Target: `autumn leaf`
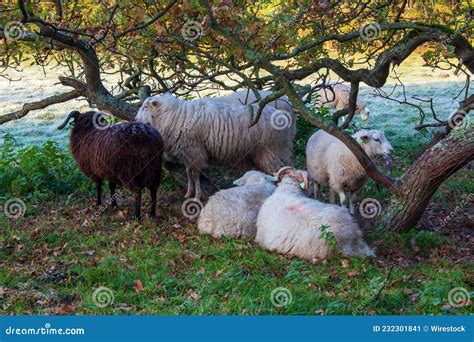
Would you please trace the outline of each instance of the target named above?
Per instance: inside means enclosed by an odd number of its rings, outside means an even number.
[[[134,288],[135,292],[139,293],[140,292],[143,290],[143,285],[141,281],[139,280],[134,280],[133,283]]]
[[[74,305],[66,305],[58,307],[55,310],[55,314],[58,315],[64,315],[73,314],[76,310],[76,306]]]

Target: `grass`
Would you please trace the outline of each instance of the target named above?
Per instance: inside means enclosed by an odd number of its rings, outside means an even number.
[[[458,245],[455,235],[442,232],[412,230],[403,234],[390,234],[374,231],[366,233],[368,242],[377,248],[378,257],[369,259],[347,258],[340,256],[331,260],[320,260],[313,263],[269,252],[248,241],[227,239],[217,240],[198,234],[194,220],[184,217],[181,212],[182,192],[167,173],[160,191],[159,217],[154,221],[146,217],[139,223],[131,218],[132,196],[122,190],[118,209],[109,208],[92,224],[84,224],[95,212],[92,184],[84,177],[69,170],[74,163],[68,152],[53,144],[47,143],[39,147],[24,148],[9,154],[19,169],[10,168],[10,177],[23,178],[26,166],[43,186],[32,189],[28,187],[6,188],[11,178],[0,184],[4,193],[19,194],[26,204],[26,215],[14,221],[1,214],[0,263],[3,270],[0,274],[0,309],[5,314],[158,314],[162,315],[185,314],[243,314],[247,315],[308,314],[467,314],[472,312],[472,306],[456,308],[448,304],[448,292],[455,287],[472,288],[473,264],[462,260],[463,245]],[[439,190],[434,202],[453,207],[458,193],[472,188],[472,171],[462,170]],[[113,305],[98,307],[93,299],[95,290],[106,286],[114,295]],[[292,303],[281,307],[271,304],[272,292],[279,288],[289,289]],[[363,193],[382,200],[388,194],[370,182]],[[11,146],[3,145],[3,156],[14,150],[14,141],[10,140]],[[41,163],[47,158],[56,168],[53,173]],[[58,183],[62,178],[64,191],[61,187],[45,185]],[[28,165],[21,164],[22,156],[28,156]],[[407,144],[407,157],[415,145]]]
[[[88,227],[81,226],[77,211],[82,205],[75,203],[57,213],[49,213],[46,205],[37,207],[34,228],[26,217],[12,223],[1,219],[7,227],[2,242],[1,258],[4,262],[0,282],[10,295],[4,301],[4,312],[11,314],[52,314],[69,310],[77,314],[294,314],[447,314],[467,314],[471,308],[451,308],[446,301],[450,289],[461,286],[468,288],[473,270],[471,265],[455,264],[448,256],[443,256],[439,249],[448,246],[455,252],[456,248],[449,239],[433,233],[415,233],[386,237],[379,249],[390,248],[389,253],[403,258],[402,264],[386,256],[370,260],[337,258],[313,263],[268,252],[249,242],[241,240],[216,240],[197,234],[194,224],[185,221],[173,223],[179,215],[179,208],[172,208],[177,216],[162,217],[156,222],[146,219],[140,223],[131,221],[128,216],[120,218],[109,211],[99,221]],[[101,308],[94,304],[91,294],[102,285],[112,290],[115,296],[113,305]],[[280,308],[272,306],[271,292],[280,286],[290,290],[292,297],[291,304]],[[410,241],[414,235],[421,250],[414,253]],[[379,288],[393,265],[392,273],[383,291]],[[139,280],[144,287],[138,290],[134,284]]]
[[[463,196],[474,192],[473,172],[463,168],[446,181],[435,194],[425,216],[416,227],[402,235],[368,230],[365,238],[377,251],[377,257],[365,259],[339,257],[311,262],[269,252],[248,241],[227,239],[217,240],[198,234],[195,220],[186,218],[181,211],[183,191],[166,172],[159,193],[159,215],[155,221],[146,217],[138,223],[132,219],[132,196],[121,189],[118,209],[107,208],[98,220],[85,224],[95,213],[93,184],[79,172],[67,149],[67,132],[55,129],[71,106],[80,110],[86,108],[83,102],[75,102],[30,114],[23,119],[0,127],[0,206],[15,197],[25,202],[26,214],[16,220],[7,218],[0,209],[0,314],[171,314],[241,314],[246,315],[383,314],[472,314],[473,306],[455,307],[448,302],[448,292],[455,287],[473,288],[472,238],[463,215],[469,211],[467,205],[444,229],[438,223],[460,204]],[[371,96],[368,87],[360,90],[372,111],[369,126],[385,130],[395,149],[394,176],[401,176],[415,159],[418,149],[430,139],[430,131],[415,132],[412,128],[419,115],[411,109]],[[444,119],[455,106],[454,97],[463,85],[452,76],[450,82],[435,73],[424,75],[425,71],[411,60],[398,67],[409,93],[424,98],[436,95],[435,104]],[[49,86],[52,80],[39,78],[33,73],[25,73],[23,81],[9,86],[16,96],[13,100],[8,93],[0,94],[4,113],[19,107],[18,99],[28,94],[36,99],[48,96],[59,89]],[[305,167],[304,152],[307,139],[315,129],[300,120],[295,148],[297,166]],[[375,198],[385,204],[390,193],[370,180],[358,196]],[[93,292],[102,287],[109,288],[115,298],[112,304],[100,308]],[[272,293],[279,288],[286,288],[291,295],[290,304],[281,307],[272,303]],[[429,82],[415,84],[421,76]]]

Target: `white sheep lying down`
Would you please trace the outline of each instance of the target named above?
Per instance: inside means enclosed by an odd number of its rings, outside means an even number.
[[[219,101],[211,101],[206,99],[186,101],[167,94],[162,96],[153,96],[145,100],[136,117],[138,121],[152,124],[162,135],[165,146],[164,155],[167,160],[178,161],[186,166],[188,181],[188,186],[186,197],[191,197],[195,192],[195,197],[199,199],[202,195],[199,178],[200,172],[212,165],[221,165],[230,170],[242,169],[246,170],[257,169],[268,174],[275,172],[283,166],[293,164],[293,141],[296,131],[296,120],[290,120],[286,126],[278,126],[277,122],[279,114],[271,105],[265,107],[257,124],[249,129],[252,116],[249,106],[223,103]],[[255,115],[258,106],[252,105]]]
[[[219,101],[234,104],[241,104],[245,105],[250,104],[258,104],[257,99],[254,92],[248,88],[244,90],[240,90],[224,96],[209,98],[214,101]],[[290,101],[285,95],[281,97],[268,103],[267,106],[271,106],[279,110],[292,114],[294,113],[293,107]],[[272,94],[272,92],[267,90],[259,90],[258,92],[262,99]]]
[[[356,192],[364,186],[368,178],[367,173],[354,155],[345,144],[335,137],[321,130],[319,130],[312,135],[308,141],[306,148],[306,159],[309,178],[314,184],[314,193],[316,199],[320,194],[320,185],[329,186],[330,190],[330,202],[335,203],[335,191],[339,194],[341,206],[345,206],[347,198],[349,199],[349,207],[352,214],[354,213],[354,204]],[[385,136],[383,131],[363,129],[359,131],[352,136],[363,148],[369,157],[373,158],[379,154],[385,157],[387,165],[390,163],[390,156],[393,150],[392,146]]]
[[[349,107],[349,101],[350,87],[344,84],[338,83],[330,83],[328,88],[319,89],[318,93],[319,97],[316,102],[316,106],[323,106],[327,108],[333,108],[337,110],[345,109]],[[370,111],[366,106],[365,102],[358,96],[355,113],[360,115],[363,121],[368,120]]]
[[[264,201],[272,194],[276,187],[273,183],[274,177],[258,171],[248,171],[241,178],[234,181],[236,187],[219,191],[210,197],[207,203],[201,211],[198,221],[198,228],[201,233],[209,234],[216,238],[224,237],[243,238],[251,240],[255,239],[257,218],[259,210]]]
[[[300,171],[293,168],[283,168],[278,173],[277,177],[280,181],[275,191],[264,203],[259,212],[257,222],[257,232],[255,241],[268,250],[286,254],[291,254],[309,260],[316,258],[321,259],[329,258],[334,254],[334,250],[322,236],[325,227],[327,232],[331,232],[335,238],[337,248],[346,256],[369,256],[374,255],[373,250],[369,248],[363,239],[362,233],[355,220],[349,213],[347,209],[339,206],[324,203],[308,198],[300,184],[307,184],[307,175],[305,171]]]

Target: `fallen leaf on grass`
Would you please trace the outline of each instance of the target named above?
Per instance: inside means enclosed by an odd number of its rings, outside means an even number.
[[[347,273],[347,275],[352,277],[357,276],[360,274],[359,271],[355,270],[353,271],[351,271]]]
[[[65,315],[74,313],[76,309],[76,306],[74,305],[63,305],[65,306],[57,307],[55,310],[55,314],[58,315]]]
[[[135,292],[139,293],[140,292],[143,290],[143,285],[141,281],[139,280],[134,280],[133,283],[134,288]]]
[[[201,298],[201,296],[193,290],[190,290],[188,293],[188,297],[196,301],[199,301]]]

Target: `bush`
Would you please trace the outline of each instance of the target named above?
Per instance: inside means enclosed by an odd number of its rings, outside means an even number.
[[[0,147],[0,196],[6,198],[20,196],[23,198],[38,199],[50,199],[57,195],[68,194],[78,191],[90,192],[92,188],[90,182],[79,170],[70,153],[59,147],[57,143],[49,141],[40,146],[31,146],[19,148],[16,139],[9,134],[5,134],[3,138],[3,143]]]

